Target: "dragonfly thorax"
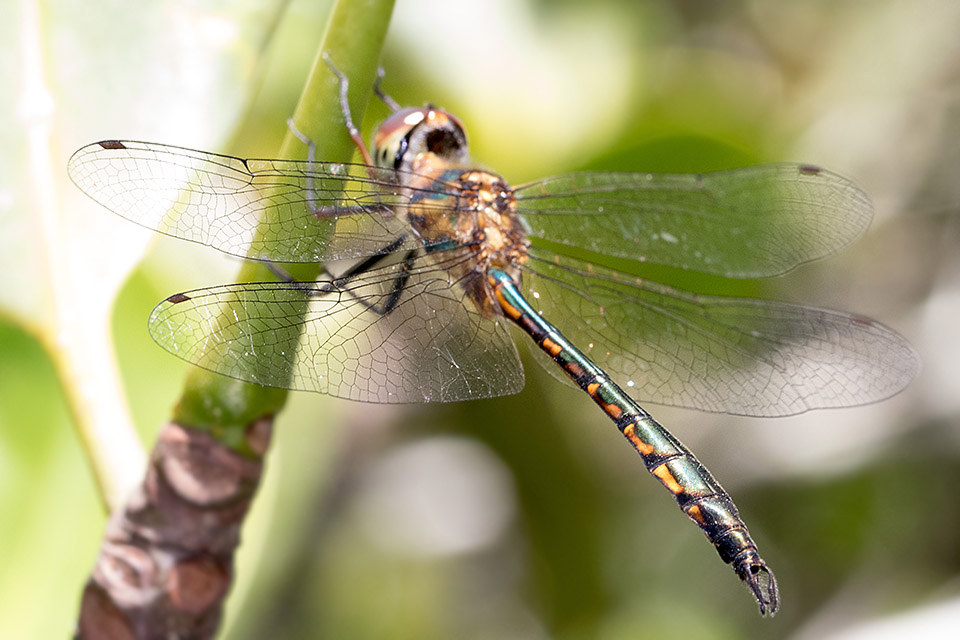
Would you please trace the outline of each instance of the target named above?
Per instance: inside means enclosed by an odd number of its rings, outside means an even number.
[[[528,241],[525,228],[516,213],[516,201],[513,190],[499,175],[487,171],[468,168],[469,158],[466,137],[459,119],[445,111],[428,106],[406,108],[396,111],[379,126],[373,138],[372,154],[377,166],[395,170],[401,187],[410,189],[406,215],[411,227],[431,251],[453,247],[468,247],[474,254],[473,259],[457,264],[452,275],[459,278],[483,315],[496,315],[497,304],[487,283],[486,272],[493,268],[507,272],[519,285],[521,265],[527,260]]]
[[[461,281],[482,314],[488,317],[498,314],[496,301],[487,283],[487,270],[496,268],[507,273],[519,284],[521,267],[527,259],[529,243],[525,227],[516,213],[517,204],[513,191],[501,177],[491,172],[474,169],[447,168],[442,161],[422,167],[423,173],[406,175],[406,184],[414,193],[406,209],[409,224],[430,251],[443,251],[452,247],[461,247],[473,253],[469,260],[457,262],[455,266],[446,268],[454,277]]]
[[[458,181],[460,188],[460,209],[475,212],[473,221],[467,220],[468,227],[472,221],[474,228],[463,230],[472,236],[471,240],[476,249],[479,266],[483,272],[490,268],[497,268],[510,274],[519,283],[519,268],[526,260],[529,243],[524,227],[516,213],[516,199],[512,190],[500,176],[487,171],[472,170],[461,174]]]

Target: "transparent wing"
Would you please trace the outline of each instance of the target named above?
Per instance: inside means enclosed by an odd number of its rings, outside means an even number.
[[[352,164],[239,158],[153,143],[126,141],[103,141],[80,148],[68,161],[68,173],[77,186],[94,200],[120,216],[161,233],[207,245],[232,255],[281,262],[311,262],[376,254],[410,227],[397,210],[422,190],[397,185],[399,173]],[[401,249],[425,244],[408,234]],[[433,183],[431,197],[448,186],[443,183]]]
[[[534,251],[523,274],[523,289],[530,301],[572,341],[612,377],[624,390],[642,400],[711,411],[760,416],[791,415],[815,408],[853,406],[883,399],[902,389],[917,373],[920,361],[910,345],[897,333],[869,319],[837,311],[769,301],[698,296],[543,251]]]
[[[517,188],[518,212],[522,214],[533,236],[603,254],[737,278],[768,276],[783,273],[799,264],[831,254],[853,241],[868,225],[873,213],[869,199],[855,184],[840,176],[810,165],[774,164],[706,174],[682,174],[578,173],[543,179]]]
[[[263,385],[321,392],[347,399],[383,403],[443,402],[495,396],[519,392],[525,380],[516,349],[502,319],[485,319],[471,307],[472,301],[465,295],[463,285],[438,269],[431,256],[422,256],[408,263],[401,261],[351,278],[310,283],[287,282],[236,284],[197,290],[172,296],[155,307],[149,321],[150,333],[163,348],[188,361],[225,375]],[[467,254],[448,253],[442,260],[462,262]],[[395,307],[385,312],[395,299]]]

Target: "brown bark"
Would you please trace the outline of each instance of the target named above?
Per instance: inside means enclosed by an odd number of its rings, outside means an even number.
[[[239,532],[263,472],[263,457],[269,444],[273,421],[272,415],[250,424],[245,435],[253,457],[243,457],[215,440],[206,432],[169,422],[162,430],[151,456],[145,479],[123,507],[110,517],[95,567],[83,593],[76,640],[167,640],[171,638],[199,640],[213,637],[219,625],[223,603],[232,580],[234,554],[239,544]]]

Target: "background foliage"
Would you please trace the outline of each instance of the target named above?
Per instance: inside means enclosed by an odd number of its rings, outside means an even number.
[[[904,333],[921,351],[925,370],[906,392],[885,404],[774,420],[742,419],[652,406],[653,413],[689,445],[731,492],[781,583],[784,607],[774,620],[760,620],[748,594],[591,403],[530,364],[526,391],[511,398],[444,406],[378,407],[296,393],[278,425],[265,483],[247,528],[222,638],[627,638],[679,632],[688,638],[870,638],[933,634],[960,621],[960,449],[958,224],[960,141],[960,6],[950,0],[855,2],[592,2],[398,2],[383,61],[387,89],[400,103],[441,105],[463,118],[477,160],[516,182],[574,169],[700,171],[774,160],[815,162],[857,180],[877,204],[876,220],[866,237],[844,253],[763,285],[766,295],[848,309],[878,318]],[[66,3],[4,5],[0,29],[2,79],[17,91],[0,94],[0,269],[0,549],[0,638],[52,638],[70,634],[82,584],[97,552],[105,514],[76,426],[84,406],[115,407],[96,421],[121,429],[129,417],[146,448],[177,396],[187,367],[152,344],[144,327],[151,306],[172,292],[231,281],[237,262],[136,228],[83,200],[62,169],[71,150],[96,139],[126,136],[259,157],[275,153],[330,8],[325,3],[114,3],[103,0],[78,11]],[[139,455],[120,440],[103,435],[122,461]],[[110,353],[95,355],[100,336],[116,350],[117,382]],[[367,110],[366,131],[387,112],[376,103]],[[712,290],[729,284],[694,279],[686,286]],[[37,151],[37,131],[49,135],[48,158]]]

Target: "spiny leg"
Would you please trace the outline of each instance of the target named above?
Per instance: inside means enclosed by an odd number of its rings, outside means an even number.
[[[376,178],[373,168],[373,161],[352,118],[348,98],[349,79],[334,63],[325,50],[321,56],[339,81],[339,98],[342,116],[349,135],[362,156],[371,178]],[[401,246],[405,240],[405,235],[400,235],[393,241],[331,282],[320,288],[323,293],[330,293],[348,283],[358,275],[365,273],[373,268]],[[366,308],[380,315],[386,315],[396,307],[411,275],[411,269],[415,252],[411,250],[407,252],[401,262],[401,275],[397,277],[387,300],[379,307],[354,296]],[[370,212],[371,206],[343,207],[317,207],[312,172],[308,172],[306,181],[307,189],[307,197],[312,213],[318,217],[326,217],[348,213]],[[298,130],[291,117],[288,121],[288,126],[293,134],[308,147],[308,165],[315,162],[315,142]],[[379,80],[383,75],[382,69],[378,69],[378,78],[374,88],[376,94],[396,111],[397,103],[379,89]],[[290,275],[277,265],[268,262],[268,267],[282,280],[289,282],[297,282]],[[389,213],[389,207],[380,204],[377,208]],[[324,267],[324,272],[332,276]]]
[[[339,95],[341,110],[349,135],[358,149],[366,165],[372,167],[374,164],[357,127],[353,121],[348,100],[348,92],[349,82],[345,74],[334,65],[328,53],[325,50],[322,54],[323,59],[334,74],[338,77],[340,85],[339,90]]]
[[[314,186],[313,167],[316,161],[316,144],[307,136],[300,131],[296,126],[292,117],[287,119],[287,126],[291,133],[307,147],[307,154],[308,170],[306,173],[306,179],[307,201],[311,211],[318,217],[327,217],[319,214],[321,209],[326,209],[326,207],[317,207],[315,204],[317,200],[317,195]]]
[[[322,219],[341,215],[361,213],[368,213],[376,211],[382,214],[388,214],[391,210],[387,205],[359,205],[346,207],[334,206],[316,206],[317,197],[314,185],[314,165],[316,161],[316,144],[296,127],[293,118],[288,118],[287,125],[292,134],[307,147],[307,156],[308,169],[305,180],[307,195],[307,202],[313,215]],[[367,167],[371,178],[375,177],[369,165]]]
[[[358,301],[369,310],[380,315],[387,315],[396,307],[411,275],[411,270],[417,251],[408,249],[400,263],[401,274],[395,278],[394,284],[388,298],[379,308],[355,296]],[[350,283],[355,277],[371,270],[402,246],[406,239],[406,235],[400,235],[393,241],[381,249],[376,253],[350,268],[343,274],[334,279],[333,284],[338,288]]]
[[[406,236],[401,235],[373,255],[358,263],[339,276],[334,276],[324,266],[322,271],[330,277],[331,281],[308,283],[302,282],[296,279],[276,263],[264,262],[268,269],[280,280],[297,286],[309,295],[326,294],[340,291],[358,276],[371,270],[402,246]],[[349,289],[345,290],[363,306],[378,315],[385,316],[395,309],[412,274],[411,270],[417,251],[408,249],[400,263],[401,274],[394,279],[392,288],[386,300],[379,305],[370,303],[355,295]],[[319,292],[314,291],[314,287],[318,288]]]
[[[307,200],[312,214],[320,219],[341,215],[378,212],[385,216],[392,212],[389,206],[381,204],[370,204],[345,207],[333,206],[316,206],[317,199],[314,184],[313,166],[316,161],[316,143],[297,128],[292,117],[287,119],[287,125],[292,134],[307,147],[307,156],[308,170],[305,178],[307,194]],[[368,173],[371,178],[375,178],[373,171],[368,163]],[[360,151],[366,151],[362,147]],[[348,126],[352,126],[352,121]]]
[[[411,250],[407,252],[400,264],[400,274],[394,280],[391,290],[386,299],[378,304],[368,302],[357,295],[349,289],[344,290],[368,310],[380,316],[386,316],[394,310],[399,302],[411,275],[411,269],[415,252]],[[347,285],[351,280],[344,275],[335,279],[332,284],[337,290],[343,290],[343,286]]]
[[[378,67],[377,72],[377,77],[373,87],[374,94],[389,108],[391,112],[395,112],[400,109],[400,105],[389,95],[383,91],[381,86],[385,73],[383,67]]]

